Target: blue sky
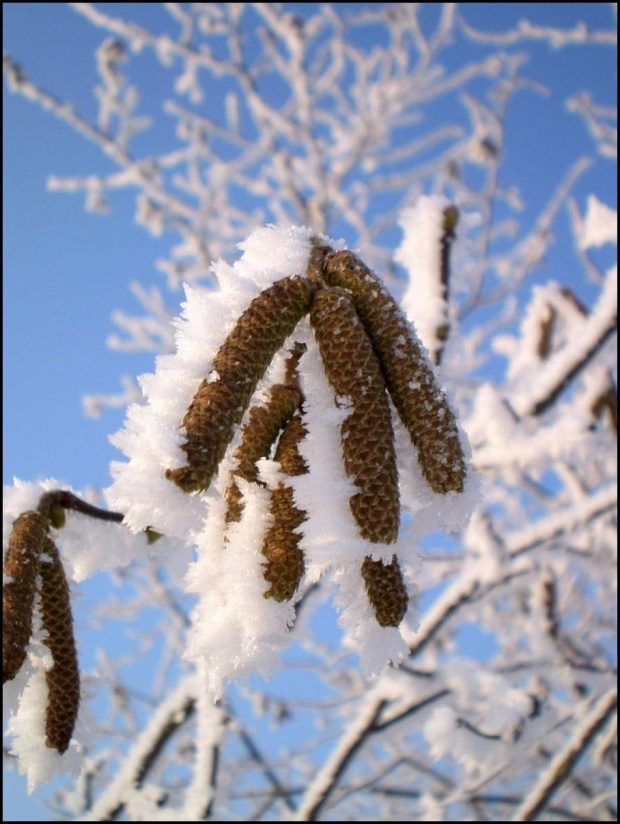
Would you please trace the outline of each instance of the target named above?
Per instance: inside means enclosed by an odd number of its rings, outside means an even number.
[[[97,422],[83,416],[80,399],[83,394],[119,391],[121,373],[138,374],[152,369],[152,355],[123,355],[105,348],[105,338],[113,331],[110,316],[116,308],[135,314],[141,310],[128,288],[129,281],[163,285],[153,262],[170,248],[170,236],[155,240],[133,222],[134,193],[120,193],[107,216],[85,213],[81,197],[46,192],[46,177],[111,172],[111,165],[97,149],[41,108],[13,94],[4,94],[4,114],[4,483],[11,483],[14,476],[27,480],[53,476],[79,489],[109,484],[108,464],[119,455],[106,438],[119,427],[124,413],[110,410]],[[526,226],[579,153],[590,153],[592,145],[579,118],[563,115],[563,100],[578,91],[589,88],[597,102],[610,105],[616,97],[614,52],[611,48],[550,50],[545,44],[524,44],[533,57],[526,73],[548,85],[553,93],[550,99],[527,94],[516,97],[509,118],[510,142],[505,170],[519,185],[531,211],[523,215]],[[5,50],[24,65],[29,76],[59,98],[73,102],[78,112],[93,120],[97,113],[92,89],[98,83],[92,54],[106,36],[61,3],[11,3],[3,5]],[[614,25],[608,3],[539,4],[465,3],[467,20],[487,29],[502,30],[525,16],[543,24],[567,27],[582,19],[594,28]],[[36,802],[26,800],[23,780],[11,773],[5,788],[5,820],[49,820],[49,813]],[[611,205],[616,205],[615,166],[600,159],[575,191],[582,204],[592,189]],[[107,10],[162,30],[169,18],[156,4],[106,4]],[[163,76],[140,69],[132,78],[141,88],[147,109],[157,98]],[[557,267],[557,279],[571,280],[560,237],[550,265]],[[574,285],[587,298],[587,285],[580,281]],[[164,140],[164,134],[147,139]]]

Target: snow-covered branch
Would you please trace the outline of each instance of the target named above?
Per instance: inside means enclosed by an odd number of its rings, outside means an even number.
[[[547,770],[540,778],[515,813],[513,821],[530,821],[535,820],[548,802],[570,775],[575,764],[583,755],[594,739],[603,728],[617,708],[617,691],[614,688],[599,698],[595,706],[576,728],[567,743],[552,760]]]
[[[562,29],[555,27],[537,25],[528,20],[520,20],[517,26],[513,29],[499,33],[483,32],[468,24],[465,19],[460,18],[459,22],[468,37],[478,42],[505,46],[528,40],[539,40],[547,42],[554,49],[564,48],[569,46],[593,44],[611,46],[617,45],[617,32],[613,30],[591,30],[586,23],[581,23],[571,29]]]

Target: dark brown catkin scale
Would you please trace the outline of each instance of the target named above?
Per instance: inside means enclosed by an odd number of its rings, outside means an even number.
[[[3,586],[3,683],[12,680],[18,673],[24,661],[32,633],[32,622],[36,581],[39,570],[39,556],[47,538],[48,522],[44,516],[34,511],[29,511],[20,515],[14,522],[5,558],[3,572],[7,579]]]
[[[266,405],[256,405],[250,409],[249,419],[243,430],[241,443],[235,454],[238,465],[233,472],[233,479],[226,493],[227,505],[226,522],[240,521],[243,507],[241,494],[234,478],[239,476],[249,482],[256,482],[258,478],[257,460],[267,456],[272,445],[301,402],[301,393],[297,389],[281,384],[276,384],[270,388]]]
[[[306,474],[309,470],[306,461],[299,451],[298,446],[307,433],[307,431],[302,419],[301,415],[295,415],[288,423],[282,432],[277,444],[274,456],[274,460],[280,463],[282,470],[286,475],[295,476]]]
[[[368,557],[364,559],[361,569],[369,599],[378,623],[384,627],[398,627],[406,612],[408,604],[408,593],[397,558],[393,556],[390,564],[384,564],[380,561],[375,561]]]
[[[402,312],[379,279],[352,252],[337,252],[328,258],[325,269],[325,279],[329,284],[349,290],[357,312],[367,331],[380,362],[387,386],[395,406],[417,450],[419,463],[426,479],[435,493],[462,492],[466,471],[456,421],[425,354]]]
[[[262,552],[267,560],[263,564],[263,577],[272,587],[264,592],[264,597],[269,597],[279,601],[289,600],[294,596],[305,570],[304,555],[299,546],[302,536],[297,530],[307,518],[306,513],[295,505],[292,488],[281,482],[271,493],[270,511],[274,519],[273,525],[268,530],[263,543]],[[301,416],[297,415],[290,420],[284,429],[276,447],[274,459],[279,462],[283,472],[290,476],[302,475],[308,471],[307,464],[299,452],[298,447],[306,432]]]
[[[294,276],[278,281],[261,293],[243,313],[214,358],[212,375],[202,382],[183,420],[187,441],[182,447],[188,457],[188,465],[182,468],[166,471],[166,476],[186,492],[190,492],[207,489],[244,414],[258,382],[263,376],[274,355],[307,312],[318,283],[305,277]]]
[[[397,539],[400,511],[397,473],[392,425],[384,378],[370,340],[357,314],[349,293],[344,289],[330,288],[318,291],[312,303],[310,318],[328,379],[335,392],[337,403],[350,403],[350,413],[341,425],[341,442],[345,471],[359,490],[350,500],[350,507],[362,537],[376,543],[391,543]]]
[[[80,697],[80,680],[71,609],[69,588],[58,551],[52,540],[47,537],[41,556],[40,566],[41,586],[41,609],[42,625],[47,634],[43,642],[51,651],[53,665],[46,673],[48,692],[48,702],[46,710],[46,745],[62,754],[69,746],[77,716]]]

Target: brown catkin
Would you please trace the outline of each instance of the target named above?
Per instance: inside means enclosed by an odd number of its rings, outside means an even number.
[[[5,558],[3,572],[7,579],[3,586],[3,683],[13,679],[19,671],[24,661],[32,633],[32,624],[36,579],[39,572],[39,559],[42,548],[47,540],[48,522],[44,516],[34,511],[29,511],[20,515],[14,522]]]
[[[337,252],[328,258],[325,269],[325,279],[329,284],[349,290],[357,312],[367,331],[380,362],[387,386],[395,406],[416,448],[422,472],[433,490],[438,493],[463,490],[466,471],[456,421],[421,345],[399,307],[378,278],[352,252]]]
[[[227,505],[226,522],[239,521],[243,510],[242,497],[234,477],[240,477],[249,482],[256,482],[258,478],[257,460],[266,457],[278,436],[301,402],[301,394],[299,390],[282,384],[275,384],[269,391],[269,395],[265,405],[256,405],[250,409],[249,418],[243,430],[241,442],[235,454],[238,466],[233,472],[233,479],[226,493]]]
[[[57,548],[51,539],[47,538],[44,545],[40,563],[41,589],[41,607],[42,625],[47,634],[43,642],[51,651],[53,665],[46,673],[48,692],[48,702],[46,712],[46,745],[62,754],[68,748],[76,721],[80,697],[80,680],[71,609],[69,588]]]
[[[296,476],[306,474],[308,470],[307,464],[304,458],[299,451],[298,446],[307,433],[307,431],[300,414],[292,418],[284,429],[278,441],[274,456],[274,459],[279,462],[283,472],[290,476]]]
[[[442,235],[440,241],[440,275],[441,297],[443,305],[444,322],[435,330],[435,335],[439,345],[431,354],[434,364],[440,365],[443,355],[445,342],[448,337],[450,330],[447,316],[449,297],[450,273],[450,252],[455,236],[455,231],[459,218],[459,213],[455,206],[449,206],[443,210],[442,221]]]
[[[328,288],[316,293],[311,309],[310,317],[327,377],[335,392],[337,404],[344,402],[350,405],[350,413],[341,425],[341,441],[345,471],[359,490],[350,500],[350,507],[362,537],[376,543],[390,543],[396,540],[399,526],[400,508],[393,432],[384,378],[371,342],[357,314],[349,293],[341,288]]]
[[[384,564],[380,561],[375,561],[368,557],[364,559],[361,569],[369,599],[378,623],[384,627],[395,627],[399,625],[405,614],[408,604],[408,594],[397,557],[394,555],[390,564]]]
[[[292,333],[300,320],[307,312],[318,283],[306,277],[296,276],[282,279],[263,291],[250,305],[241,316],[214,358],[212,379],[203,380],[183,420],[187,441],[183,447],[189,463],[183,468],[166,471],[166,477],[188,492],[207,489],[244,414],[258,382],[263,376],[274,355]]]
[[[270,589],[265,591],[264,596],[280,601],[289,600],[294,596],[305,570],[304,555],[299,545],[303,536],[297,530],[307,518],[306,513],[295,505],[292,488],[281,482],[271,493],[270,512],[273,517],[273,524],[268,530],[263,543],[262,552],[266,559],[263,565],[263,577],[271,585]],[[279,462],[283,472],[290,476],[304,475],[308,470],[307,464],[297,447],[307,432],[300,415],[296,415],[288,423],[284,429],[276,447],[274,459]]]

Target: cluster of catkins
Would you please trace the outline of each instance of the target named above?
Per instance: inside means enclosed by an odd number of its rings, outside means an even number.
[[[344,405],[349,413],[341,425],[342,459],[346,473],[357,490],[348,503],[362,539],[382,546],[397,540],[400,518],[398,476],[389,397],[409,433],[424,476],[434,493],[463,492],[466,471],[456,421],[418,338],[384,285],[353,252],[334,250],[315,239],[306,273],[276,281],[250,303],[216,354],[211,375],[201,383],[184,417],[186,466],[166,471],[166,477],[187,493],[207,490],[268,366],[304,316],[308,315],[337,406]],[[297,373],[303,369],[303,344],[296,344],[289,353],[285,382],[271,386],[267,403],[250,407],[227,492],[227,523],[240,520],[244,502],[235,477],[260,484],[257,461],[270,456],[279,463],[284,477],[305,474],[308,466],[297,448],[306,434],[303,398]],[[270,510],[273,520],[262,547],[266,597],[282,601],[293,598],[305,570],[300,531],[307,514],[296,506],[293,492],[284,479],[271,492]],[[371,606],[380,626],[399,626],[408,606],[408,592],[395,554],[388,564],[365,557],[360,566]]]
[[[466,470],[456,422],[425,351],[403,314],[380,280],[352,252],[335,250],[313,237],[307,272],[275,281],[250,303],[216,354],[210,374],[201,383],[183,419],[186,466],[166,470],[166,478],[187,493],[207,491],[236,432],[245,417],[225,495],[227,525],[241,520],[244,508],[243,484],[262,484],[259,467],[262,458],[271,458],[279,464],[282,479],[269,491],[271,522],[262,541],[264,596],[281,602],[293,600],[305,570],[302,542],[306,513],[298,506],[288,479],[309,472],[299,447],[307,433],[301,384],[305,344],[295,343],[289,348],[284,381],[269,387],[267,399],[249,408],[252,396],[277,352],[294,334],[299,321],[308,314],[335,403],[347,413],[339,429],[344,470],[356,489],[348,504],[362,539],[384,548],[397,540],[400,521],[399,486],[390,400],[410,436],[423,475],[434,493],[463,492]],[[80,686],[68,584],[50,529],[63,527],[65,508],[106,520],[123,522],[124,514],[100,510],[61,490],[43,494],[37,509],[22,513],[13,524],[4,564],[3,607],[3,682],[14,679],[25,663],[30,643],[36,635],[51,653],[51,665],[46,671],[48,699],[46,707],[46,744],[62,754],[68,747],[78,713]],[[370,606],[380,627],[397,627],[403,619],[410,597],[395,553],[388,564],[368,556],[359,560]],[[456,217],[455,210],[445,211],[442,270],[447,269],[446,251]],[[145,530],[149,543],[161,536],[149,528]]]
[[[49,533],[51,527],[59,528],[65,523],[64,509],[58,498],[65,493],[49,493],[41,498],[38,509],[22,513],[14,522],[4,562],[3,607],[3,684],[14,679],[24,664],[35,627],[37,612],[43,632],[41,641],[51,652],[51,666],[46,672],[48,695],[45,720],[46,745],[62,754],[67,750],[77,717],[80,697],[80,680],[72,617],[69,588],[58,550]]]

